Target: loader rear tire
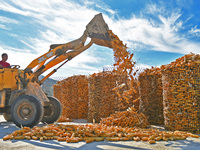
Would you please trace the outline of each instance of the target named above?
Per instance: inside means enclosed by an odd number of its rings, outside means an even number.
[[[11,110],[11,114],[12,120],[18,127],[25,126],[32,127],[36,125],[42,120],[44,112],[43,106],[41,102],[36,97],[29,95],[23,95],[19,97],[12,103]]]
[[[44,111],[44,115],[42,121],[43,123],[47,123],[50,124],[56,122],[59,118],[62,112],[62,108],[61,104],[56,98],[52,97],[48,97],[48,98],[50,102],[48,106],[45,106]]]
[[[4,119],[8,122],[11,122],[12,121],[11,114],[9,113],[3,113],[3,115]]]

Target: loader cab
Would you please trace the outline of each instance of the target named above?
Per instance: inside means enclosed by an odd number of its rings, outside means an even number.
[[[3,112],[5,114],[4,112],[7,111],[8,108],[6,107],[9,105],[9,101],[12,91],[18,90],[19,88],[19,82],[16,77],[21,73],[24,71],[20,70],[19,71],[19,66],[15,65],[13,66],[10,67],[12,68],[0,68],[0,112]],[[10,121],[7,116],[4,116],[4,118],[8,121]]]
[[[10,89],[11,91],[19,89],[18,88],[18,84],[19,82],[17,78],[16,78],[18,75],[19,74],[23,72],[23,71],[16,68],[4,68],[0,69],[0,91],[2,91],[6,89]]]
[[[19,88],[19,82],[17,78],[18,75],[24,71],[20,70],[16,67],[11,67],[13,68],[0,68],[0,108],[4,108],[7,104],[8,106],[8,101],[12,91],[20,89]]]

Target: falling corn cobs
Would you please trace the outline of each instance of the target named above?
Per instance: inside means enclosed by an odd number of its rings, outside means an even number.
[[[120,39],[109,30],[110,37],[111,35],[114,40],[110,42],[112,42],[114,54],[115,61],[114,65],[116,69],[109,71],[105,71],[98,73],[93,74],[88,77],[84,76],[73,76],[58,82],[53,86],[54,90],[54,97],[60,100],[63,108],[62,114],[59,122],[70,119],[83,119],[87,118],[89,122],[95,121],[96,122],[100,122],[101,118],[107,117],[116,111],[123,111],[130,107],[134,105],[137,110],[139,109],[139,99],[138,101],[139,93],[137,80],[133,78],[133,69],[135,62],[132,61],[133,56],[134,55],[127,51],[127,48]],[[125,85],[122,88],[119,86],[123,84]],[[80,100],[83,102],[79,105]]]
[[[85,141],[87,143],[102,141],[145,141],[150,143],[148,144],[153,144],[157,141],[162,141],[160,140],[169,141],[182,140],[186,140],[187,137],[198,138],[199,138],[199,136],[188,132],[178,131],[170,132],[172,131],[160,131],[157,129],[144,129],[136,127],[124,127],[126,128],[115,126],[108,126],[104,124],[96,124],[76,125],[50,124],[45,126],[41,127],[36,126],[31,129],[28,127],[24,127],[19,130],[14,131],[14,132],[3,137],[3,140],[40,140],[41,142],[45,140],[51,140],[64,141],[68,143],[76,143],[81,141]]]
[[[132,59],[134,54],[129,52],[127,49],[126,44],[125,46],[121,40],[120,42],[120,40],[117,35],[116,35],[111,31],[110,30],[110,35],[114,40],[111,41],[113,46],[114,55],[115,63],[114,62],[115,70],[112,72],[115,72],[119,74],[123,74],[129,77],[130,81],[129,82],[129,89],[127,90],[123,90],[123,95],[122,93],[121,95],[119,90],[116,90],[116,91],[121,102],[122,102],[120,107],[124,110],[124,108],[127,109],[127,104],[133,104],[137,110],[139,107],[138,99],[139,97],[138,82],[134,77],[135,73],[136,75],[137,70],[133,70],[136,63]]]
[[[101,73],[91,75],[89,78],[89,88],[88,121],[91,122],[94,118],[96,122],[98,122],[103,118],[108,117],[108,116],[116,111],[124,111],[129,107],[133,106],[134,105],[136,109],[139,109],[139,93],[137,80],[133,78],[133,68],[135,64],[136,63],[132,61],[133,56],[134,55],[127,51],[127,48],[119,38],[110,31],[109,30],[109,34],[114,40],[111,41],[113,46],[114,56],[115,62],[114,66],[114,70],[108,72],[105,71]]]

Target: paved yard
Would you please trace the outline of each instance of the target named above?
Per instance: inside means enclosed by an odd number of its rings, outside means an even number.
[[[21,140],[3,141],[3,137],[8,134],[13,132],[14,131],[19,129],[13,123],[9,122],[7,122],[4,120],[2,115],[0,115],[0,150],[6,150],[10,149],[17,150],[15,149],[22,150],[41,150],[54,149],[69,150],[73,149],[86,150],[127,150],[131,149],[140,150],[147,150],[151,149],[158,150],[170,150],[174,149],[178,150],[180,149],[195,150],[199,150],[200,148],[200,138],[196,139],[197,138],[187,138],[187,140],[175,141],[169,141],[167,142],[163,141],[159,141],[155,144],[150,145],[149,143],[140,141],[139,142],[131,141],[126,141],[110,142],[106,141],[100,142],[95,142],[87,144],[85,142],[73,143],[59,142],[56,140],[48,140],[40,142],[38,139],[38,141],[32,140]],[[68,124],[85,124],[85,120],[77,120],[74,122],[66,123]],[[43,124],[39,124],[40,127]]]

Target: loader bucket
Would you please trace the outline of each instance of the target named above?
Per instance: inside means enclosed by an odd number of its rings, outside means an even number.
[[[89,23],[86,27],[86,30],[89,36],[93,41],[96,44],[101,46],[105,46],[111,48],[112,48],[111,39],[110,39],[108,31],[109,31],[108,25],[106,24],[101,13],[96,15],[95,16]]]

